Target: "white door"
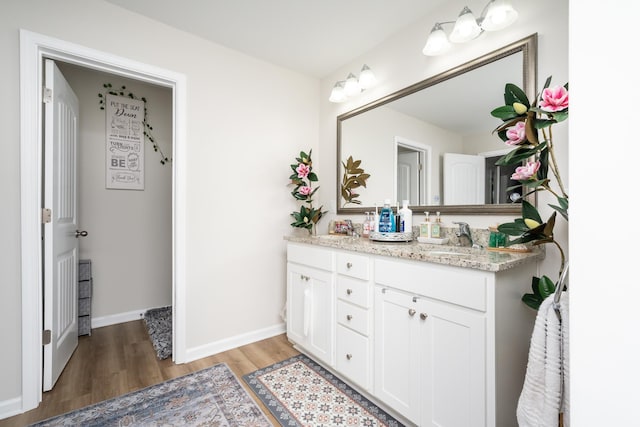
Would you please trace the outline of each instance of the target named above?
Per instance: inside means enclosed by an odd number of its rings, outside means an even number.
[[[417,205],[422,204],[419,195],[421,190],[420,187],[420,153],[416,151],[409,151],[405,152],[398,152],[398,194],[397,201],[408,200],[410,205]]]
[[[444,153],[443,158],[443,187],[444,197],[443,204],[448,205],[485,204],[485,158],[481,156],[452,153]]]
[[[61,73],[52,60],[45,60],[45,76],[44,177],[44,207],[51,210],[51,221],[44,224],[43,258],[44,262],[44,330],[51,330],[51,343],[44,346],[43,363],[43,390],[47,391],[52,389],[78,344],[77,292],[78,244],[76,234],[77,227],[76,190],[76,149],[79,111],[78,100]]]

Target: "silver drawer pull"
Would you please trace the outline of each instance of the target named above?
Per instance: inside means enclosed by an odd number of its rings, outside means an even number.
[[[408,314],[411,316],[414,316],[416,312],[416,310],[412,308],[408,310]]]
[[[349,314],[349,315],[346,316],[346,319],[349,321],[351,321],[353,317],[353,316]]]
[[[352,358],[352,354],[347,353],[346,356],[347,360],[351,360]]]
[[[351,295],[353,292],[353,290],[351,289],[347,289],[346,291],[347,295]]]
[[[348,269],[352,268],[353,264],[351,262],[347,262],[346,266]]]
[[[421,320],[426,320],[428,316],[426,313],[420,313],[420,316]]]

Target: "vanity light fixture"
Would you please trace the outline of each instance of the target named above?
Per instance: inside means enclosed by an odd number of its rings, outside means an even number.
[[[329,99],[330,102],[338,103],[343,102],[349,97],[352,97],[373,86],[377,81],[373,71],[364,63],[358,78],[352,73],[350,72],[345,80],[336,82],[331,92]]]
[[[490,0],[483,10],[481,14],[480,18],[476,19],[471,10],[466,6],[461,11],[456,21],[450,21],[438,22],[433,26],[423,50],[423,54],[429,56],[435,56],[446,52],[451,46],[450,42],[457,43],[462,43],[470,41],[476,38],[484,31],[497,31],[505,28],[512,24],[517,19],[518,14],[511,4],[511,0]],[[448,38],[442,27],[445,24],[454,24],[454,28]]]

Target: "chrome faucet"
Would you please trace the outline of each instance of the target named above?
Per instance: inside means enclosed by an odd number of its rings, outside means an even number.
[[[475,243],[474,243],[473,239],[471,235],[471,231],[468,223],[464,222],[453,222],[459,226],[459,230],[456,232],[456,236],[459,238],[459,243],[462,247],[462,242],[460,239],[461,237],[465,237],[468,242],[468,246],[474,248],[481,248],[481,246]]]
[[[352,220],[348,219],[346,221],[348,234],[355,238],[360,237],[360,234],[358,233],[353,225]]]

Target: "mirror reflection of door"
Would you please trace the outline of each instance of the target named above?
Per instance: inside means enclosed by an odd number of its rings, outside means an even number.
[[[443,191],[444,197],[443,204],[448,205],[471,205],[484,204],[485,194],[485,159],[483,156],[454,153],[444,153],[443,158]]]
[[[410,205],[422,205],[427,204],[428,186],[428,170],[430,147],[415,143],[396,137],[396,199],[399,203],[404,200],[408,200]]]

